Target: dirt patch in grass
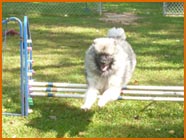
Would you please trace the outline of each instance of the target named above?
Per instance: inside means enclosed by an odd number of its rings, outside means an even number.
[[[119,13],[121,14],[115,13],[104,13],[104,16],[101,18],[99,19],[102,21],[114,23],[119,23],[124,25],[137,24],[137,22],[136,22],[140,17],[133,13],[129,12],[124,12],[126,13]]]

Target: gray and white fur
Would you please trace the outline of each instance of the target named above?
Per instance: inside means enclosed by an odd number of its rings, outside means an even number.
[[[85,94],[85,99],[84,103],[81,107],[81,108],[86,110],[91,108],[94,103],[96,100],[98,95],[101,95],[98,102],[98,107],[102,107],[107,103],[111,101],[117,100],[120,95],[121,90],[123,86],[127,84],[130,80],[134,71],[136,64],[136,56],[131,46],[126,40],[126,36],[125,31],[121,28],[114,28],[116,27],[109,29],[107,37],[99,38],[95,39],[92,44],[86,52],[85,59],[85,64],[86,78],[88,86],[87,90]]]

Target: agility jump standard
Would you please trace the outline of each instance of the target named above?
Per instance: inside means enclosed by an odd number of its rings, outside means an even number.
[[[21,94],[20,92],[21,98],[21,114],[5,113],[2,114],[9,115],[17,115],[28,116],[29,112],[29,105],[33,105],[33,101],[32,97],[35,96],[57,97],[68,98],[84,98],[84,92],[86,92],[87,86],[86,84],[69,83],[41,82],[35,82],[32,78],[32,77],[35,72],[32,68],[33,59],[32,58],[32,43],[31,34],[29,28],[29,24],[27,16],[24,16],[24,19],[22,24],[21,20],[15,17],[11,17],[5,20],[3,20],[2,24],[6,24],[10,21],[17,21],[19,25],[20,29],[20,69],[21,73],[20,77],[21,77],[20,85]],[[183,102],[184,100],[184,87],[182,86],[136,86],[128,85],[130,86],[123,87],[121,91],[121,96],[117,99],[120,100],[134,100],[155,101],[179,101]],[[100,97],[99,95],[98,98]]]

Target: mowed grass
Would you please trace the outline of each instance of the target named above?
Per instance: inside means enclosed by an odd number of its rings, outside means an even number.
[[[123,12],[132,12],[141,17],[137,20],[137,24],[124,25],[100,21],[98,16],[70,16],[66,17],[60,16],[44,16],[36,15],[29,16],[30,27],[33,43],[33,56],[34,62],[33,66],[36,73],[33,78],[37,81],[63,82],[78,83],[85,83],[84,70],[84,58],[85,52],[94,38],[105,36],[109,28],[114,27],[123,27],[126,32],[128,40],[136,53],[137,57],[137,67],[131,80],[130,85],[138,84],[141,85],[183,85],[183,29],[183,17],[164,17],[162,14],[162,3],[104,3],[107,11],[120,13]],[[3,124],[3,137],[25,137],[44,138],[49,137],[53,138],[68,137],[162,137],[184,137],[183,133],[184,107],[183,103],[173,102],[130,101],[125,100],[112,102],[107,105],[103,108],[99,109],[95,103],[91,111],[83,112],[80,108],[84,100],[78,99],[46,98],[34,97],[34,106],[32,106],[33,112],[27,117],[10,117],[3,116],[2,120]],[[10,112],[20,112],[20,100],[19,92],[20,88],[19,55],[19,36],[8,36],[6,46],[3,50],[3,111]],[[8,26],[9,29],[13,28],[18,30],[17,24],[11,22]]]

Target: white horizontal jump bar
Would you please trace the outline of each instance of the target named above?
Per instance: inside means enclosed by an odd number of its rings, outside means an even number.
[[[123,95],[124,94],[139,95],[154,95],[165,96],[163,95],[167,96],[165,95],[174,96],[184,96],[184,92],[169,91],[153,91],[139,90],[122,90]]]
[[[176,91],[184,91],[184,87],[182,86],[143,86],[139,85],[137,86],[133,85],[129,85],[128,87],[127,85],[127,89],[131,89],[142,90],[161,90]]]
[[[123,88],[125,88],[131,90],[129,89],[144,90],[142,89],[147,90],[162,90],[177,91],[183,91],[184,89],[184,87],[182,86],[145,86],[133,85],[129,85]],[[47,82],[38,82],[30,81],[29,84],[31,86],[39,86],[37,87],[41,86],[48,87],[46,86],[55,87],[65,87],[80,88],[87,88],[87,85],[85,84],[69,83],[63,83]]]
[[[83,94],[66,94],[52,93],[38,92],[34,92],[29,94],[31,95],[29,96],[41,96],[52,97],[56,97],[69,98],[83,98],[86,96]]]
[[[41,86],[48,87],[46,86],[57,87],[65,87],[80,88],[87,88],[87,85],[86,84],[82,84],[68,83],[63,83],[49,82],[37,82],[29,81],[29,85],[32,86]]]
[[[124,94],[139,95],[152,95],[167,96],[165,95],[170,96],[184,96],[184,93],[183,92],[167,91],[154,91],[138,90],[123,90],[120,92]],[[72,88],[54,88],[38,87],[32,87],[28,89],[32,92],[36,91],[49,92],[86,92],[86,89],[82,89],[76,88],[78,89],[74,88],[76,89]]]
[[[55,88],[40,87],[32,87],[28,89],[31,91],[36,91],[51,92],[86,92],[86,89],[74,88],[57,88],[53,87]]]
[[[129,96],[120,96],[119,99],[122,98],[120,99],[129,100],[136,100],[151,101],[176,101],[174,102],[178,101],[183,102],[184,100],[184,98],[178,98],[174,97],[176,98],[172,97],[139,97],[135,96],[137,97]]]
[[[29,39],[28,38],[27,43],[32,43],[32,41],[33,40]]]
[[[122,100],[138,100],[153,101],[184,101],[184,98],[180,98],[168,97],[140,97],[134,96],[136,97],[130,96],[121,96],[117,99]],[[46,93],[38,92],[34,92],[29,94],[31,95],[29,96],[42,96],[51,97],[55,97],[70,98],[83,98],[86,96],[83,94],[57,94],[59,93],[54,94]],[[100,97],[99,95],[98,98]]]

